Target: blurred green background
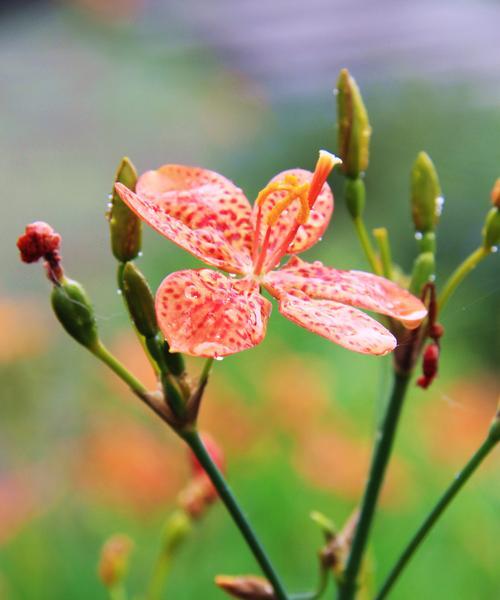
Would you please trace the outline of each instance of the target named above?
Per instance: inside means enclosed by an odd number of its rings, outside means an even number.
[[[142,592],[158,547],[161,525],[190,477],[185,453],[173,435],[142,409],[120,384],[61,332],[48,307],[48,286],[39,267],[19,264],[15,242],[27,222],[44,219],[62,234],[66,273],[83,282],[95,303],[103,337],[133,370],[151,383],[151,375],[130,332],[116,287],[104,213],[116,165],[126,153],[141,171],[168,162],[198,164],[220,171],[243,187],[251,199],[275,172],[293,166],[312,168],[319,148],[335,149],[334,85],[339,68],[347,65],[361,84],[374,129],[366,217],[370,227],[388,226],[397,262],[408,271],[415,252],[408,200],[409,170],[418,150],[428,150],[439,172],[446,202],[439,231],[439,281],[478,244],[492,184],[500,174],[500,77],[499,6],[492,2],[380,3],[315,0],[311,2],[108,0],[77,0],[68,3],[2,2],[0,9],[1,136],[0,144],[2,192],[0,314],[0,599],[105,599],[95,571],[101,545],[113,532],[127,532],[136,542],[129,581],[132,595]],[[371,441],[390,379],[390,360],[354,355],[286,322],[275,309],[266,339],[260,347],[217,363],[201,416],[202,427],[213,433],[227,453],[230,480],[290,588],[300,590],[314,585],[321,536],[307,514],[317,508],[341,525],[359,499],[369,459]],[[447,308],[440,377],[428,392],[411,389],[372,541],[370,563],[373,579],[379,582],[412,531],[453,474],[482,439],[499,395],[500,334],[498,256],[492,256],[473,273]],[[499,596],[500,483],[498,453],[490,457],[405,572],[392,596],[399,599],[493,599]],[[212,508],[179,554],[164,597],[177,600],[223,598],[212,583],[214,575],[256,572],[255,563],[220,505]],[[367,268],[342,201],[342,180],[332,177],[338,205],[328,234],[308,255],[340,268]],[[168,272],[197,264],[195,260],[149,230],[140,265],[155,287]],[[201,360],[189,362],[194,373],[201,368]]]

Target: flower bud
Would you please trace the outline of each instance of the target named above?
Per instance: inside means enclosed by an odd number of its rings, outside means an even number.
[[[440,352],[439,347],[436,343],[431,343],[426,348],[423,355],[422,368],[423,374],[417,381],[417,385],[424,389],[428,388],[437,375],[438,371],[439,357]]]
[[[132,262],[127,262],[123,269],[122,280],[122,291],[131,317],[139,333],[147,338],[152,338],[159,332],[156,317],[154,298],[150,288],[146,279],[139,269]]]
[[[342,169],[345,175],[355,180],[367,169],[369,160],[369,146],[371,131],[367,112],[359,89],[354,79],[349,73],[347,69],[342,69],[338,79],[336,92],[337,96],[337,116],[338,150],[339,155],[342,160]]]
[[[433,280],[435,269],[435,255],[431,252],[423,252],[417,256],[416,260],[415,260],[409,289],[412,294],[419,296],[425,284]]]
[[[498,178],[495,183],[492,189],[491,194],[491,200],[493,205],[499,209],[500,209],[500,178]]]
[[[123,263],[132,260],[139,254],[141,247],[141,237],[142,229],[141,220],[128,207],[120,198],[113,186],[110,207],[107,213],[110,229],[112,251],[116,259]],[[137,174],[133,165],[127,157],[123,157],[115,176],[115,183],[121,183],[133,191],[134,191],[137,180]]]
[[[365,205],[365,186],[364,181],[360,178],[355,179],[347,178],[345,184],[345,198],[347,207],[350,214],[353,219],[362,216]]]
[[[165,553],[169,554],[175,551],[186,538],[192,530],[192,522],[188,514],[181,510],[177,510],[168,518],[164,526],[162,537],[163,541],[162,546]]]
[[[433,231],[438,223],[443,201],[438,176],[433,163],[428,154],[424,152],[420,152],[413,165],[411,176],[411,197],[412,215],[416,230],[423,233]]]
[[[490,250],[495,247],[497,247],[500,242],[500,209],[495,206],[488,212],[483,229],[483,245],[485,249]]]
[[[233,577],[229,576],[216,576],[215,581],[216,585],[226,592],[229,596],[243,600],[275,600],[276,598],[272,587],[266,579],[251,575]]]
[[[100,579],[107,588],[113,588],[122,582],[127,573],[130,554],[133,547],[133,542],[128,536],[117,534],[108,539],[102,548],[98,571]]]
[[[60,284],[54,286],[52,291],[51,300],[53,309],[58,319],[69,335],[82,345],[92,350],[97,346],[99,342],[96,322],[92,305],[84,289],[78,282],[64,278]]]
[[[20,252],[21,261],[28,263],[36,262],[43,257],[48,278],[55,284],[62,280],[64,275],[61,263],[61,257],[59,252],[61,243],[61,237],[51,226],[44,222],[40,221],[27,225],[25,229],[25,233],[18,238],[17,242],[17,246]]]

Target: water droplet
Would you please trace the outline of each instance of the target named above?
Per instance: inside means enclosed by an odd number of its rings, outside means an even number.
[[[110,201],[108,204],[107,202],[107,207],[110,211],[112,209],[113,205]]]
[[[415,239],[418,240],[422,240],[423,236],[422,232],[419,232],[419,231],[415,233]]]
[[[431,282],[435,282],[436,278],[435,274],[431,274],[429,278],[430,283]]]
[[[491,252],[494,253],[498,252],[498,246],[492,246],[491,248]]]
[[[222,361],[224,358],[225,357],[218,356],[214,356],[214,359],[218,361]]]
[[[138,257],[142,257],[143,256],[143,252],[141,251],[138,252]]]
[[[445,200],[444,197],[440,196],[436,198],[436,216],[440,216],[442,212]]]
[[[108,200],[110,200],[110,202],[113,198],[113,194],[111,193],[110,192],[107,196]]]
[[[122,295],[122,290],[121,289],[117,289],[117,293],[118,295]]]
[[[234,273],[230,273],[229,276],[229,278],[234,279],[238,276]]]

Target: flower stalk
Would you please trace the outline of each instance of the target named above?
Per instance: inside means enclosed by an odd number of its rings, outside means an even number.
[[[234,495],[217,466],[206,449],[200,436],[195,429],[181,433],[182,437],[191,449],[213,484],[236,525],[248,545],[260,567],[272,586],[276,595],[277,600],[289,600],[283,584],[248,520],[239,505]]]
[[[360,509],[360,514],[347,564],[338,586],[338,600],[353,600],[357,587],[357,580],[368,538],[391,452],[400,415],[410,378],[410,374],[406,372],[402,373],[396,372],[391,395],[385,415],[377,434],[377,440],[368,479]]]
[[[463,487],[495,447],[500,440],[500,416],[497,415],[491,427],[489,434],[461,471],[455,476],[452,482],[440,499],[424,520],[389,573],[376,597],[376,600],[384,600],[416,551],[442,515]]]

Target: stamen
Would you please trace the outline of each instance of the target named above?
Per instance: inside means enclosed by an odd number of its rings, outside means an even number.
[[[308,199],[309,183],[305,183],[292,189],[286,197],[276,203],[275,205],[269,213],[267,217],[267,223],[271,226],[275,224],[284,210],[286,210],[294,200],[298,199],[301,204],[300,214],[296,217],[299,224],[303,224],[306,222],[309,215],[309,206]]]
[[[342,163],[342,160],[330,152],[324,150],[320,150],[318,160],[316,164],[312,180],[310,185],[308,198],[309,206],[312,207],[321,191],[326,180],[335,166]]]

